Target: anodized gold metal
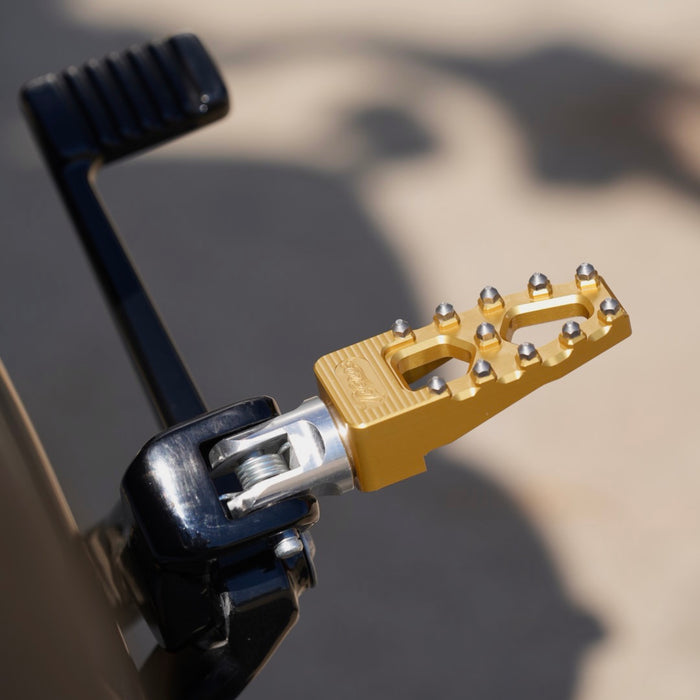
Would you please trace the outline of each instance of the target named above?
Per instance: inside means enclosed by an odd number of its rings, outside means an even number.
[[[614,316],[598,313],[601,302],[614,294],[599,275],[595,285],[579,285],[576,281],[552,286],[551,296],[533,298],[527,290],[503,297],[502,309],[484,309],[482,305],[458,314],[460,323],[440,324],[434,322],[415,330],[410,337],[396,338],[390,330],[320,358],[314,368],[321,394],[335,419],[352,460],[358,487],[366,491],[375,490],[425,471],[424,457],[429,451],[454,440],[537,388],[566,374],[631,335],[630,318],[622,307]],[[564,342],[560,336],[537,348],[537,359],[527,362],[518,359],[517,344],[510,341],[517,328],[581,316],[581,335],[571,342]],[[480,358],[489,362],[492,370],[489,376],[480,378],[471,371],[447,382],[447,389],[438,394],[426,386],[413,390],[409,384],[435,371],[452,357],[464,361],[471,368]],[[485,320],[494,325],[501,342],[478,343],[475,334],[477,326]]]

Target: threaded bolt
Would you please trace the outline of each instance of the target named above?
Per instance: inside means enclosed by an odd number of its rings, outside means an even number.
[[[286,559],[299,554],[303,551],[304,545],[297,533],[293,530],[289,529],[280,534],[274,549],[275,556],[279,559]]]

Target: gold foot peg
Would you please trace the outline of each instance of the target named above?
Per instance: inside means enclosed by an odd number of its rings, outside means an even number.
[[[440,303],[430,324],[413,330],[405,320],[397,320],[390,330],[319,358],[314,368],[323,401],[333,417],[351,461],[358,487],[368,492],[425,471],[424,456],[432,450],[459,437],[535,389],[562,376],[631,335],[630,317],[592,265],[585,263],[578,267],[573,281],[554,285],[540,272],[531,276],[526,290],[502,297],[494,287],[484,287],[474,308],[458,314],[450,304]],[[510,341],[518,328],[581,316],[584,321],[567,320],[557,338],[539,347],[529,343],[516,344]],[[414,389],[410,386],[453,358],[463,361],[469,369],[462,375],[447,382],[436,373],[421,387]]]

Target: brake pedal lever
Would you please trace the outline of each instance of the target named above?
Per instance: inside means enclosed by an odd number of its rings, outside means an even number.
[[[236,518],[305,491],[319,495],[344,492],[356,486],[363,491],[373,491],[424,471],[426,453],[463,435],[535,389],[567,374],[632,334],[629,316],[604,280],[589,263],[580,264],[572,281],[555,285],[539,272],[531,277],[526,290],[502,297],[494,287],[484,287],[474,308],[460,314],[448,303],[439,304],[431,323],[415,330],[399,318],[390,330],[319,358],[314,367],[321,397],[309,399],[298,408],[246,433],[230,436],[215,444],[208,454],[215,474],[229,469],[241,476],[250,468],[250,455],[270,453],[285,445],[287,468],[267,476],[263,474],[242,491],[221,496]],[[512,343],[516,329],[581,316],[583,322],[565,321],[558,338],[538,347],[531,343]],[[448,382],[439,376],[439,366],[454,358],[464,361],[470,370]],[[426,384],[414,390],[410,384],[432,373]]]
[[[170,426],[204,413],[207,408],[146,292],[93,185],[99,167],[177,137],[223,117],[230,109],[226,88],[215,65],[196,35],[182,34],[125,50],[37,78],[24,85],[20,94],[22,108],[102,286],[114,316],[164,426]]]

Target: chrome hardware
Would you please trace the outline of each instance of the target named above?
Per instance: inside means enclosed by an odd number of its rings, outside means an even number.
[[[250,430],[224,439],[215,444],[209,454],[213,479],[231,470],[237,473],[245,468],[252,455],[274,456],[285,461],[285,470],[248,486],[242,492],[225,494],[220,497],[234,517],[240,517],[255,509],[307,492],[317,495],[342,494],[354,488],[353,471],[338,430],[325,404],[316,396],[305,401],[297,408]],[[279,454],[283,446],[285,458]],[[279,466],[279,461],[275,458],[275,465]]]

